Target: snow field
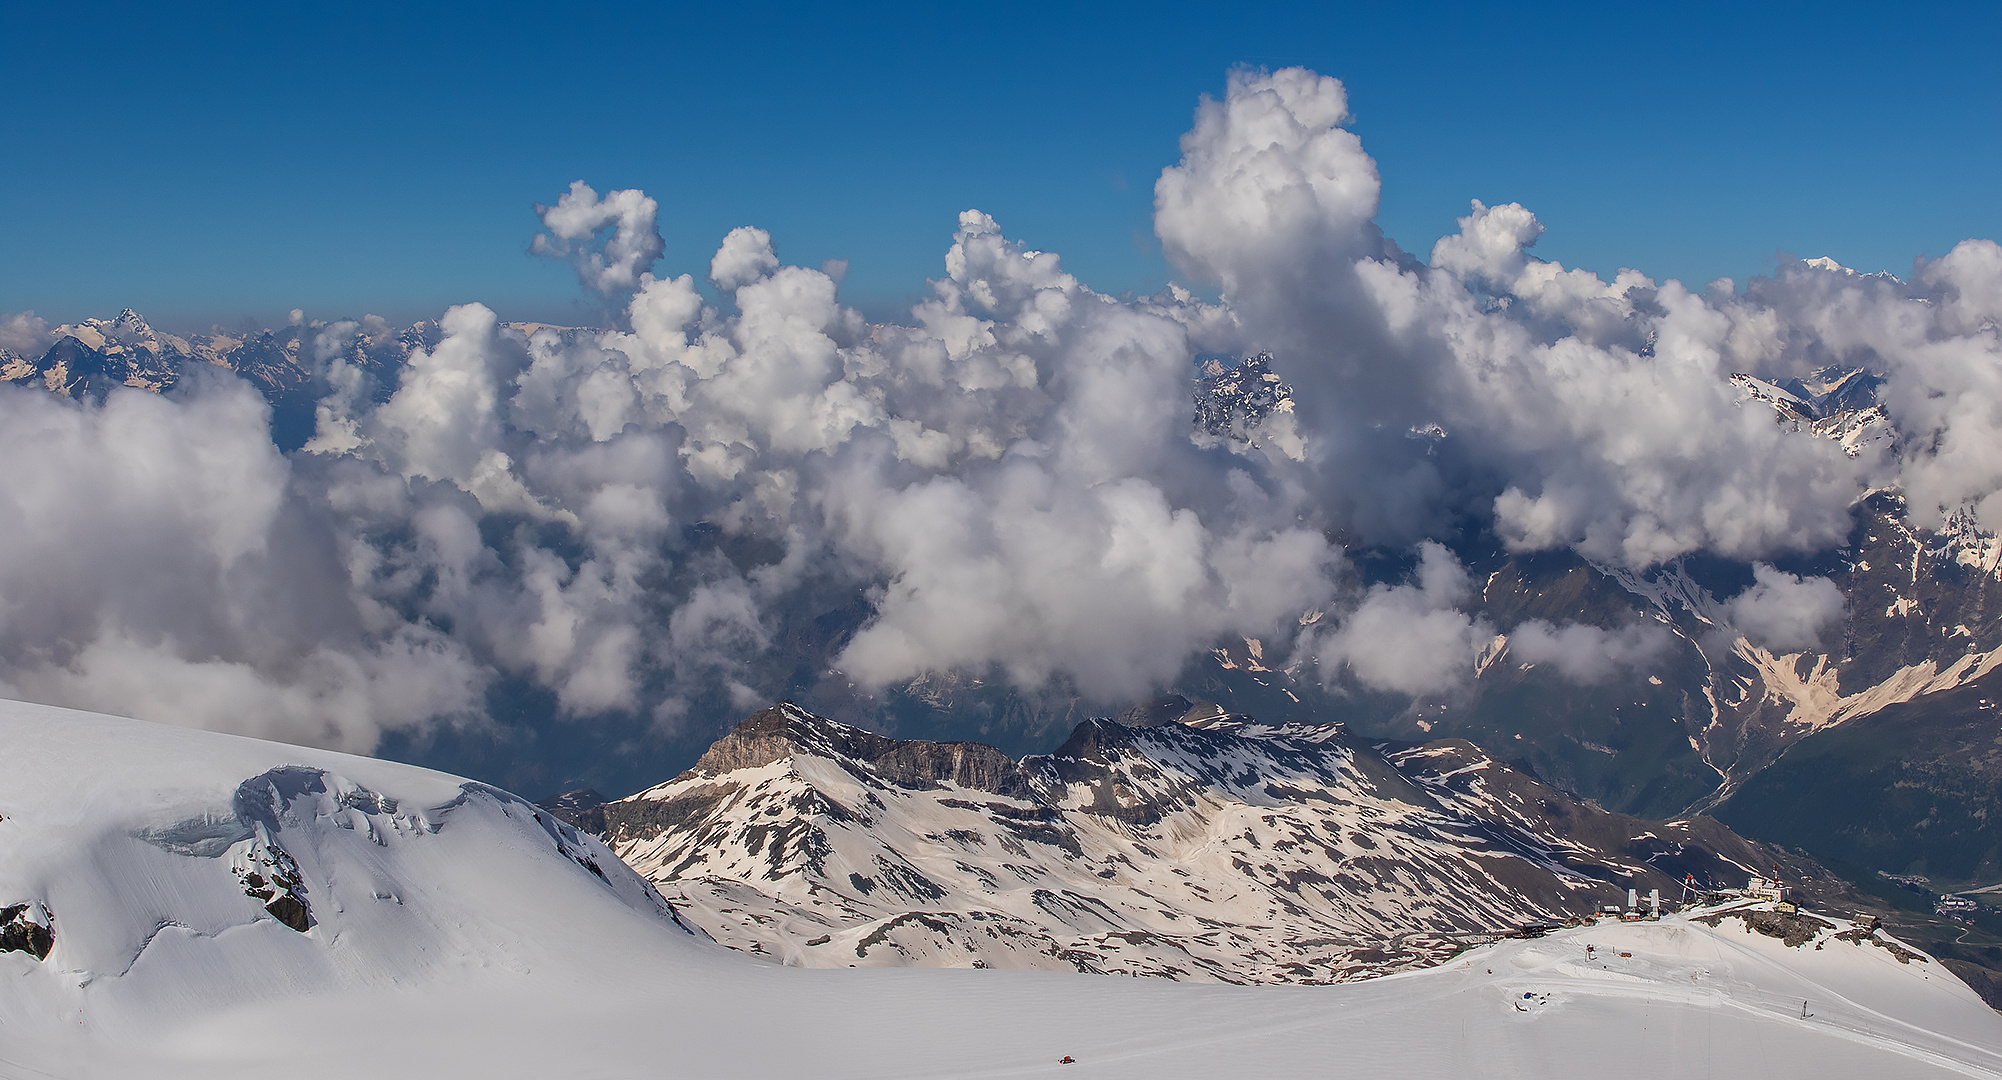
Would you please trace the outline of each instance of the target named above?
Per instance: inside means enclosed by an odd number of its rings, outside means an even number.
[[[1233,987],[1023,971],[912,969],[804,970],[757,961],[687,934],[621,864],[585,865],[603,846],[553,830],[524,803],[442,774],[372,760],[15,703],[0,705],[0,905],[44,899],[55,917],[56,945],[47,959],[0,953],[0,1076],[13,1077],[988,1077],[1532,1077],[1769,1074],[1826,1077],[2002,1076],[2002,1019],[1934,962],[1900,963],[1888,949],[1830,939],[1791,949],[1727,919],[1716,929],[1686,920],[1592,926],[1473,950],[1440,967],[1333,987]],[[239,870],[269,842],[295,858],[315,923],[301,934],[245,895]],[[245,791],[273,790],[276,828],[245,830],[229,811]]]

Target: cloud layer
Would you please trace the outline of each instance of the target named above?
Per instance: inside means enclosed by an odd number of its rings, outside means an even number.
[[[0,679],[8,693],[365,750],[385,731],[481,722],[487,688],[508,679],[546,691],[564,717],[639,716],[672,730],[703,700],[738,709],[822,678],[871,690],[943,669],[1114,703],[1148,694],[1221,639],[1253,636],[1376,689],[1419,695],[1457,684],[1501,631],[1517,657],[1588,683],[1647,662],[1664,646],[1658,632],[1530,623],[1499,628],[1471,615],[1468,573],[1438,538],[1489,527],[1514,550],[1566,550],[1639,572],[1696,551],[1750,561],[1841,544],[1856,498],[1896,485],[1922,525],[1966,509],[1990,530],[2002,524],[2002,247],[1972,239],[1902,281],[1794,262],[1740,290],[1569,270],[1530,254],[1544,227],[1523,206],[1480,204],[1420,262],[1374,226],[1380,182],[1335,79],[1291,69],[1232,73],[1224,98],[1204,101],[1156,191],[1156,232],[1179,273],[1219,301],[1180,288],[1124,301],[1097,292],[975,210],[961,214],[939,277],[903,323],[873,324],[842,304],[829,271],[785,264],[767,231],[746,226],[725,236],[705,275],[656,276],[659,206],[636,189],[598,193],[580,180],[540,215],[533,251],[573,262],[583,285],[618,306],[618,329],[521,332],[476,303],[451,309],[386,394],[343,357],[367,323],[317,329],[326,384],[314,442],[289,458],[272,449],[262,402],[229,377],[192,379],[168,399],[117,391],[99,407],[0,386],[0,443],[17,466],[0,473],[0,523],[11,543],[0,577]],[[1730,382],[1734,371],[1795,378],[1833,363],[1870,367],[1902,439],[1859,447],[1789,429]],[[1270,350],[1296,398],[1247,444],[1195,431],[1190,396],[1199,358]],[[1728,604],[1735,625],[1776,649],[1806,648],[1841,606],[1831,584],[1760,568],[1755,588]],[[1414,553],[1411,579],[1364,587],[1334,535]],[[46,341],[47,325],[27,315],[0,319],[0,348]]]

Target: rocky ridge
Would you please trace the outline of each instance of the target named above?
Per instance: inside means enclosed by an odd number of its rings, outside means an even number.
[[[693,923],[722,943],[801,966],[979,966],[1057,969],[1223,982],[1336,982],[1436,963],[1482,937],[1623,900],[1628,888],[1673,890],[1685,875],[1732,879],[1765,856],[1714,821],[1643,822],[1577,801],[1457,740],[1417,746],[1369,745],[1338,724],[1269,725],[1171,697],[1113,719],[1086,720],[1057,751],[1016,761],[987,745],[888,739],[784,704],[752,715],[679,778],[601,807],[607,842]]]

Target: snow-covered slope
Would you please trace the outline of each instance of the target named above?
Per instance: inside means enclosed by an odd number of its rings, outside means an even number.
[[[984,744],[893,740],[815,716],[789,703],[754,714],[676,780],[597,808],[613,848],[717,941],[804,967],[979,964],[1232,982],[1334,982],[1430,964],[1458,952],[1470,940],[1540,919],[1589,912],[1636,889],[1669,889],[1687,873],[1737,879],[1763,859],[1716,822],[1641,823],[1578,803],[1457,741],[1385,755],[1335,724],[1268,726],[1218,715],[1133,729],[1104,719],[1084,722],[1056,753],[1016,761]]]
[[[1478,949],[1436,969],[1334,987],[1237,987],[996,970],[802,970],[761,963],[692,936],[664,915],[636,879],[507,794],[423,769],[17,703],[0,706],[0,908],[24,902],[55,931],[47,956],[0,951],[0,1077],[960,1077],[1053,1074],[1069,1077],[1372,1076],[1599,1077],[1613,1069],[1667,1075],[1755,1071],[1824,1077],[2002,1076],[2002,1020],[1935,964],[1862,941],[1836,940],[1839,920],[1795,948],[1731,920],[1596,926]],[[249,868],[282,866],[289,857],[313,922],[295,931],[245,892]]]
[[[97,1028],[165,1036],[195,1015],[278,999],[375,994],[416,981],[457,978],[497,968],[524,970],[606,930],[695,942],[655,891],[597,841],[504,791],[428,771],[374,760],[17,703],[0,703],[0,902],[36,947],[0,956],[0,1027],[88,1041]]]
[[[1729,376],[1746,401],[1756,401],[1772,408],[1781,426],[1839,442],[1850,457],[1859,457],[1870,444],[1894,442],[1898,434],[1884,409],[1876,403],[1876,392],[1883,379],[1863,369],[1830,367],[1817,370],[1805,379],[1793,379],[1783,386],[1740,372]]]

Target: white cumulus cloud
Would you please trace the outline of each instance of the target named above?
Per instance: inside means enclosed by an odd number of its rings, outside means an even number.
[[[659,259],[665,247],[657,226],[658,204],[638,189],[612,190],[601,198],[593,188],[579,180],[553,205],[537,204],[535,208],[547,232],[537,234],[530,245],[532,253],[571,259],[584,286],[609,296],[638,289],[647,270]]]
[[[1819,647],[1822,631],[1841,618],[1845,605],[1840,590],[1826,577],[1800,577],[1761,563],[1755,565],[1755,583],[1723,605],[1723,611],[1728,625],[1756,645],[1783,654]]]
[[[1515,551],[1562,550],[1637,573],[1698,551],[1759,564],[1753,589],[1723,605],[1737,631],[1778,650],[1810,647],[1842,612],[1833,584],[1775,572],[1772,559],[1841,545],[1865,492],[1900,491],[1920,526],[1966,510],[1990,531],[2002,525],[2002,247],[1971,239],[1903,281],[1794,263],[1745,287],[1694,289],[1625,269],[1608,280],[1531,254],[1545,227],[1526,206],[1474,201],[1454,233],[1407,255],[1374,224],[1382,185],[1337,79],[1292,68],[1231,72],[1221,98],[1205,98],[1155,190],[1155,230],[1183,282],[1141,299],[1104,295],[973,208],[958,216],[940,270],[904,319],[874,323],[839,300],[840,261],[788,266],[765,229],[731,230],[708,263],[658,276],[660,207],[643,192],[574,185],[539,213],[534,252],[572,261],[584,286],[616,307],[616,330],[509,327],[479,303],[448,310],[388,387],[350,359],[354,341],[389,337],[381,320],[310,325],[312,364],[325,385],[314,441],[289,458],[271,447],[265,405],[228,377],[197,378],[168,398],[115,389],[100,406],[0,387],[0,448],[38,467],[0,471],[0,522],[14,546],[0,574],[0,683],[53,700],[365,749],[383,733],[478,716],[487,687],[531,687],[564,718],[641,717],[671,728],[693,714],[784,696],[804,677],[874,690],[947,668],[1114,705],[1169,684],[1205,648],[1247,636],[1376,690],[1424,696],[1463,685],[1498,629],[1472,615],[1472,583],[1439,538],[1485,529]],[[1782,423],[1729,377],[1805,378],[1830,365],[1868,368],[1897,437],[1849,447]],[[1269,350],[1294,399],[1244,444],[1193,430],[1190,394],[1198,360]],[[1654,626],[1607,629],[1530,621],[1509,630],[1511,654],[1586,683],[1645,668],[1667,644]],[[1411,579],[1359,588],[1341,542],[1416,554]],[[0,347],[30,353],[52,331],[29,313],[0,319]]]

